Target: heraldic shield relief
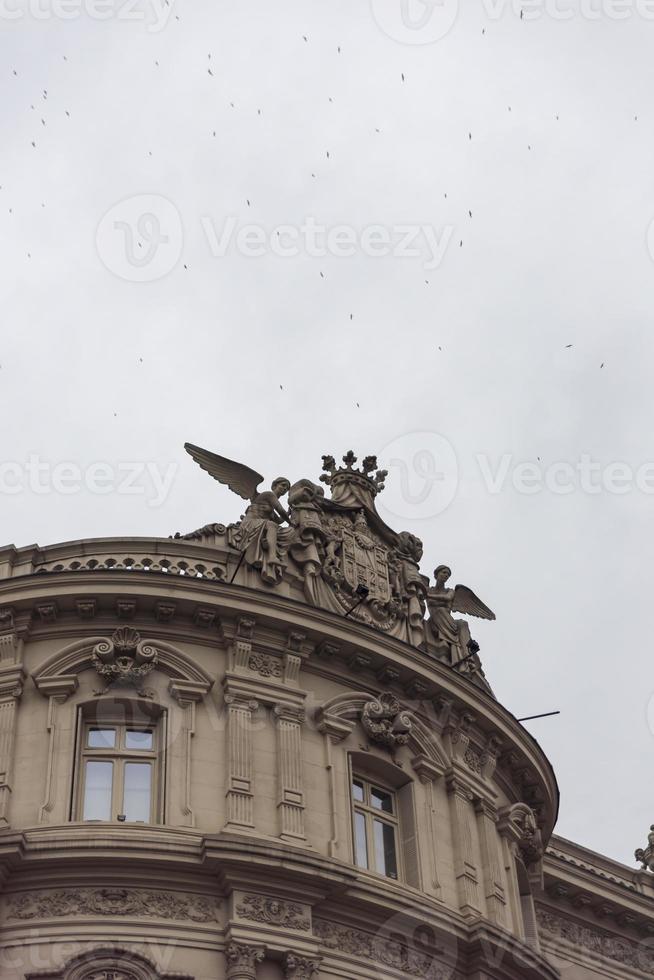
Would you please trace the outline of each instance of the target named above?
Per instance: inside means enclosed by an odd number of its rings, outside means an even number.
[[[234,525],[209,524],[192,533],[175,537],[228,546],[235,560],[228,563],[229,581],[255,588],[266,588],[295,599],[300,591],[306,601],[385,632],[414,646],[426,648],[451,664],[464,660],[467,672],[481,672],[476,643],[472,642],[466,622],[451,616],[456,611],[491,619],[494,615],[466,586],[445,587],[450,572],[447,566],[438,566],[435,586],[430,589],[429,579],[420,572],[419,564],[423,551],[422,541],[409,531],[397,532],[386,525],[375,508],[375,497],[383,490],[386,471],[378,469],[376,456],[367,456],[357,468],[357,458],[350,450],[338,466],[333,456],[324,456],[321,482],[331,490],[328,498],[323,486],[305,478],[294,483],[282,476],[273,481],[270,490],[259,490],[264,478],[253,469],[187,443],[185,449],[205,471],[250,503],[240,521]],[[432,616],[425,622],[427,608]],[[288,507],[281,502],[288,495]]]

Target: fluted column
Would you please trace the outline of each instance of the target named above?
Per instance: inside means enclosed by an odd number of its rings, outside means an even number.
[[[495,807],[488,801],[478,798],[475,802],[481,847],[483,865],[484,887],[488,917],[501,926],[508,927],[507,914],[507,903],[502,864],[500,853],[501,843],[497,829],[497,815]]]
[[[227,728],[228,757],[227,786],[227,817],[226,830],[249,830],[254,828],[253,810],[252,739],[252,714],[259,706],[257,701],[246,696],[234,693],[226,693],[225,698],[228,713]]]
[[[481,914],[482,906],[479,889],[477,868],[474,862],[474,851],[473,830],[474,814],[472,808],[473,793],[455,776],[449,775],[446,783],[449,798],[454,856],[454,864],[460,910],[464,916],[475,917]]]
[[[260,947],[238,942],[229,942],[225,950],[225,955],[227,962],[227,980],[256,980],[256,964],[262,961],[264,957],[264,950]]]
[[[305,842],[304,811],[305,806],[303,786],[301,728],[305,716],[304,710],[294,705],[282,703],[273,708],[277,724],[279,791],[280,838],[296,842]]]

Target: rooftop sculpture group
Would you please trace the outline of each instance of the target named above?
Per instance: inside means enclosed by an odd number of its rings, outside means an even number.
[[[188,443],[185,450],[211,476],[250,503],[240,521],[228,528],[228,540],[240,553],[239,563],[255,571],[263,585],[274,589],[287,579],[300,580],[307,603],[362,621],[416,647],[425,645],[426,631],[439,656],[453,665],[465,660],[467,670],[479,669],[476,643],[471,639],[467,622],[453,617],[454,611],[491,620],[495,614],[466,586],[446,587],[451,574],[449,567],[441,564],[435,571],[433,588],[418,567],[424,550],[421,540],[408,531],[395,532],[385,524],[375,508],[375,497],[384,487],[386,471],[378,469],[376,456],[367,456],[356,469],[357,458],[349,450],[339,467],[332,456],[323,456],[323,473],[319,479],[332,491],[328,498],[323,487],[305,478],[293,483],[282,476],[273,481],[270,490],[259,490],[264,478],[250,467]],[[201,540],[213,533],[213,524],[181,537]],[[288,494],[288,510],[280,501]],[[425,622],[426,608],[431,617]]]

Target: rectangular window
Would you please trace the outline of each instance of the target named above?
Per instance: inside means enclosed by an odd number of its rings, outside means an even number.
[[[93,761],[87,760],[85,768],[84,820],[111,820],[112,791],[113,785],[113,763],[108,761]]]
[[[158,795],[162,781],[159,741],[160,733],[156,727],[121,723],[100,726],[83,721],[79,768],[77,813],[85,820],[151,823],[161,819]]]
[[[398,879],[398,849],[399,827],[394,793],[357,776],[353,779],[352,788],[355,859],[356,865],[393,879]]]

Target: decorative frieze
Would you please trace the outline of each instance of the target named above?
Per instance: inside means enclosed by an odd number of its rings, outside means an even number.
[[[95,889],[80,888],[30,892],[10,897],[7,902],[7,920],[27,920],[79,916],[98,916],[155,918],[203,923],[217,922],[218,901],[197,895],[158,890],[107,887]]]
[[[268,925],[301,931],[311,931],[310,907],[294,902],[289,902],[257,894],[246,894],[236,906],[236,912],[240,918]]]
[[[405,944],[390,935],[386,929],[376,935],[326,919],[314,919],[314,935],[319,938],[324,948],[364,959],[379,966],[388,967],[416,977],[431,980],[462,980],[460,974],[449,966],[437,963],[434,957],[443,951],[436,950],[431,954]]]
[[[573,945],[577,951],[583,950],[593,957],[602,957],[630,967],[642,975],[654,976],[654,950],[648,943],[639,943],[575,921],[537,905],[536,913],[539,929],[543,932],[545,941],[549,939],[563,940]]]

